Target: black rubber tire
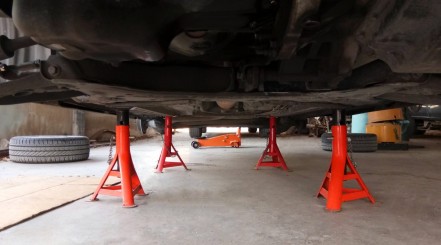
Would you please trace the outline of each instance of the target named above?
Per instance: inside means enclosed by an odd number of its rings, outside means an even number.
[[[351,139],[352,149],[353,152],[374,152],[378,150],[377,136],[374,134],[352,133],[348,133],[348,138],[350,138]],[[330,133],[324,133],[321,137],[321,145],[323,150],[328,151],[332,151],[332,134]]]
[[[256,133],[257,132],[257,128],[252,127],[248,127],[248,133]]]
[[[189,134],[191,138],[201,138],[203,130],[203,128],[193,127],[194,128],[189,128]]]
[[[19,136],[11,138],[9,146],[9,156],[11,161],[21,163],[57,163],[79,161],[86,160],[89,158],[90,148],[89,138],[82,136]]]
[[[412,119],[409,119],[409,125],[407,129],[408,134],[408,138],[413,138],[416,136],[420,136],[425,134],[426,132],[426,130],[420,128],[424,128],[424,121],[422,120],[415,120],[414,118],[410,118]]]
[[[419,136],[424,135],[426,132],[426,130],[415,130],[414,133],[414,135]]]
[[[270,132],[269,128],[259,128],[259,137],[265,138],[269,136],[269,130]]]
[[[192,140],[191,145],[194,149],[198,149],[200,146],[198,142],[197,141],[193,141]]]
[[[295,126],[297,130],[297,134],[302,134],[306,135],[309,134],[309,129],[307,127],[307,123],[308,123],[307,119],[303,120],[300,120],[296,121]]]
[[[148,121],[144,119],[137,118],[136,121],[137,130],[142,134],[146,134],[148,126]]]

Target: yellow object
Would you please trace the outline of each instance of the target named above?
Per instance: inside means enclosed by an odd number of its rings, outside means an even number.
[[[401,141],[401,127],[399,124],[385,123],[370,123],[366,125],[366,133],[372,133],[377,135],[377,142],[380,143],[400,143]]]
[[[379,122],[397,120],[403,120],[404,118],[403,112],[402,109],[398,108],[399,109],[391,109],[378,111],[370,112],[368,114],[368,123],[372,123]]]

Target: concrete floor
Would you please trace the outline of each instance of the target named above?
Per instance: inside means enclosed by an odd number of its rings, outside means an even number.
[[[286,172],[276,169],[252,170],[264,147],[266,140],[249,135],[244,135],[241,149],[227,148],[193,149],[189,146],[191,141],[186,132],[178,132],[175,136],[175,145],[184,160],[192,170],[187,172],[181,167],[166,169],[164,174],[153,173],[160,150],[161,137],[132,143],[132,150],[135,166],[145,189],[152,193],[146,197],[136,197],[137,208],[129,209],[121,208],[121,199],[114,197],[100,196],[100,201],[91,203],[83,199],[40,216],[11,228],[0,233],[0,244],[377,244],[438,244],[441,239],[441,160],[441,137],[424,138],[413,140],[413,144],[426,146],[406,152],[400,151],[380,151],[376,153],[354,153],[358,169],[377,202],[374,206],[366,200],[359,200],[343,204],[343,211],[339,213],[329,213],[324,210],[325,200],[315,198],[315,194],[328,167],[330,153],[320,150],[320,139],[303,136],[282,137],[277,140],[288,166],[294,171]],[[105,172],[108,147],[92,149],[90,160],[83,162],[54,165],[26,165],[7,162],[0,164],[1,178],[15,175],[100,176]]]

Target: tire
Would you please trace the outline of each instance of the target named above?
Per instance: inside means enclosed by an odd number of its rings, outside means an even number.
[[[270,129],[269,131],[269,128],[259,128],[259,137],[265,138],[268,137],[269,133]]]
[[[194,127],[189,129],[189,134],[191,138],[201,138],[203,130],[203,128],[196,128]]]
[[[14,162],[23,163],[57,163],[79,161],[86,160],[89,158],[90,148],[89,138],[82,136],[17,136],[10,139],[9,152],[10,160]]]
[[[416,136],[420,136],[425,134],[426,130],[427,129],[422,129],[420,128],[424,128],[424,121],[422,120],[417,120],[413,118],[409,119],[409,125],[407,129],[408,134],[407,137],[409,138],[413,138]]]
[[[258,131],[259,137],[266,138],[269,136],[270,129],[268,128],[259,128],[259,133]],[[283,127],[282,130],[279,130],[279,128],[276,128],[276,133],[279,134],[284,132],[288,130],[290,128]]]
[[[352,139],[351,140],[350,144],[352,145],[352,151],[355,152],[373,152],[377,150],[378,149],[377,136],[374,134],[352,133],[348,133],[348,138]],[[332,151],[332,134],[330,133],[324,133],[321,137],[321,145],[323,150],[328,151]],[[349,148],[349,141],[348,143],[348,150]]]
[[[193,141],[192,143],[191,141],[191,145],[194,149],[198,149],[200,146],[198,142],[197,141]]]
[[[257,132],[257,128],[252,127],[248,127],[248,133],[256,133]]]
[[[424,135],[429,127],[425,127],[425,122],[422,120],[414,120],[414,124],[413,133],[415,136],[419,136]]]
[[[295,124],[297,131],[298,134],[308,135],[309,133],[309,129],[307,127],[307,123],[308,123],[307,119],[303,120],[299,120],[295,122],[297,123]]]
[[[426,130],[420,130],[418,129],[414,131],[414,135],[420,136],[425,134],[426,132]]]
[[[148,126],[148,122],[147,120],[138,118],[137,120],[136,118],[136,122],[137,130],[142,134],[146,134]]]

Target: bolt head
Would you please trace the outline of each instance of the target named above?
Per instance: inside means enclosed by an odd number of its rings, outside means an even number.
[[[47,71],[49,75],[53,76],[57,76],[59,74],[60,70],[57,66],[54,66],[52,65],[48,67]]]

